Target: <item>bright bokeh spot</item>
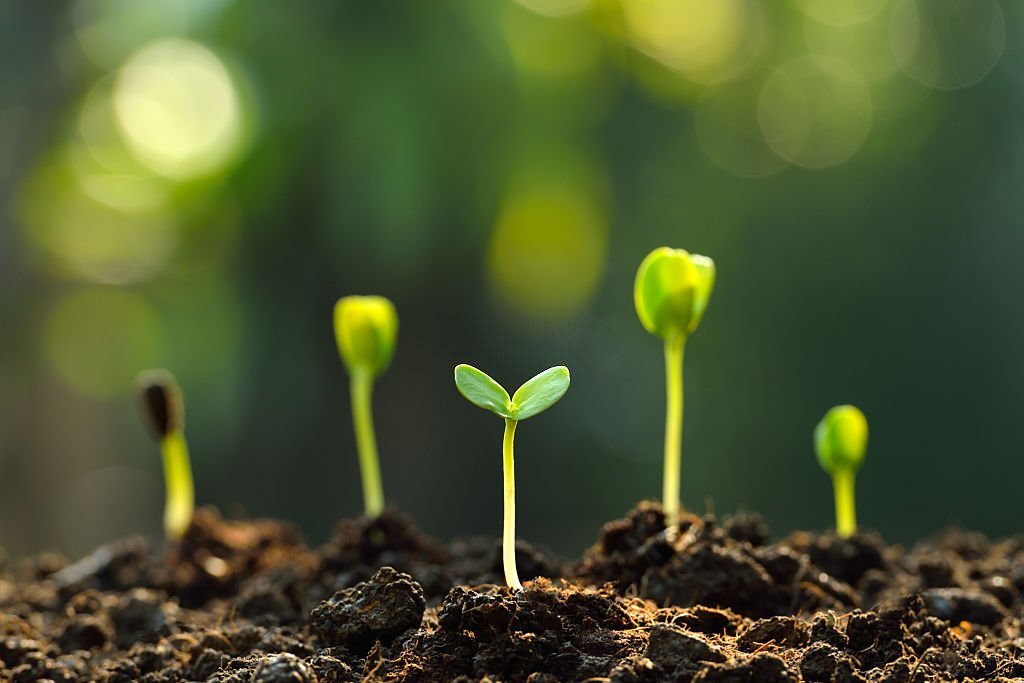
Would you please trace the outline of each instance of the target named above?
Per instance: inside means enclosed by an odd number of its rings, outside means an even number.
[[[555,180],[546,173],[514,185],[507,194],[496,222],[488,250],[488,273],[499,303],[517,315],[534,320],[550,320],[568,317],[580,312],[590,300],[604,271],[607,236],[606,218],[597,193],[582,175],[573,177],[570,173]]]
[[[43,341],[48,363],[59,378],[84,396],[109,397],[130,393],[133,389],[133,381],[138,370],[159,364],[161,342],[160,323],[154,308],[141,296],[115,288],[92,288],[68,293],[54,305],[47,318]]]
[[[698,83],[720,82],[738,74],[750,63],[760,47],[762,35],[762,20],[759,5],[750,0],[624,0],[621,6],[629,39],[640,51]]]
[[[900,0],[893,14],[890,33],[891,48],[903,70],[911,77],[930,87],[941,89],[956,89],[971,85],[981,80],[998,62],[1005,48],[1006,28],[1003,13],[998,0]]]
[[[162,206],[165,199],[160,190],[142,180],[103,172],[90,165],[91,158],[86,151],[72,148],[69,162],[55,164],[42,170],[26,189],[23,206],[22,223],[27,242],[48,258],[56,270],[89,280],[107,283],[128,283],[146,279],[164,265],[173,253],[177,240],[177,226],[170,216],[155,209]]]
[[[587,8],[590,4],[590,0],[516,0],[520,5],[540,14],[545,16],[552,17],[562,16],[579,12]]]
[[[760,81],[742,80],[728,83],[708,90],[698,103],[695,113],[695,128],[698,139],[706,155],[717,165],[738,176],[745,177],[762,177],[781,171],[787,164],[769,148],[758,127],[758,103]]]
[[[221,168],[237,153],[242,139],[243,118],[238,94],[230,74],[222,62],[213,52],[194,42],[178,39],[166,39],[149,44],[129,59],[118,74],[114,91],[114,108],[125,142],[136,157],[153,171],[174,179],[187,179],[208,174]]]
[[[849,26],[864,22],[877,15],[889,0],[795,0],[796,4],[803,13],[817,21],[835,26]]]
[[[870,93],[861,75],[845,62],[832,57],[808,56],[791,61],[775,71],[765,84],[759,98],[758,118],[762,132],[769,146],[781,157],[805,168],[820,169],[844,163],[862,146],[872,126],[873,108]]]

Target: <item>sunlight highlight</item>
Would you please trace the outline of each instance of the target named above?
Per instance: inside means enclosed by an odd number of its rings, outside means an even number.
[[[750,63],[760,47],[762,35],[762,19],[758,5],[750,0],[717,0],[710,2],[703,0],[625,0],[621,7],[630,40],[640,51],[699,84],[720,82],[738,74]]]
[[[223,167],[238,150],[241,141],[242,111],[235,85],[224,64],[213,52],[195,42],[178,39],[166,39],[149,44],[129,59],[118,75],[114,91],[114,110],[126,143],[138,160],[157,173],[180,180],[206,175]]]
[[[607,233],[606,217],[595,191],[584,175],[573,176],[570,172],[554,181],[547,173],[510,188],[503,203],[492,234],[487,257],[488,274],[500,304],[521,317],[542,321],[568,318],[580,312],[591,300],[605,268]]]

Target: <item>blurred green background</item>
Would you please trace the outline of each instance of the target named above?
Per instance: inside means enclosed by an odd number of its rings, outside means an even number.
[[[499,533],[501,424],[459,398],[451,377],[456,362],[474,363],[510,387],[558,362],[573,369],[573,387],[558,406],[521,429],[517,443],[520,536],[570,555],[593,542],[600,524],[660,491],[663,387],[661,348],[636,320],[630,295],[635,268],[649,249],[666,244],[713,256],[719,280],[704,323],[687,347],[683,497],[692,510],[759,510],[776,532],[832,525],[831,486],[811,454],[811,429],[829,406],[848,401],[863,407],[872,427],[869,455],[859,478],[860,521],[903,543],[955,522],[996,535],[1021,530],[1017,502],[1024,470],[1018,431],[1024,386],[1024,211],[1024,4],[994,0],[537,0],[283,3],[266,0],[82,0],[0,4],[0,540],[14,555],[54,548],[76,556],[117,534],[159,534],[163,493],[158,452],[137,417],[131,381],[139,369],[166,365],[185,388],[198,500],[232,513],[275,516],[299,521],[313,543],[324,539],[337,519],[362,510],[346,380],[333,340],[331,309],[339,295],[377,292],[395,300],[401,319],[397,356],[374,395],[386,495],[428,532],[444,537]]]

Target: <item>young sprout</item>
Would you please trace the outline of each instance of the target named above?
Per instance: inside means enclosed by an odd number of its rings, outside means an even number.
[[[513,443],[517,423],[544,411],[558,401],[567,391],[570,381],[569,370],[563,366],[553,367],[537,375],[523,384],[511,398],[506,390],[487,374],[469,365],[461,364],[455,368],[455,383],[460,393],[473,404],[490,411],[504,419],[503,458],[504,515],[503,524],[503,565],[506,582],[510,589],[517,591],[522,589],[515,562],[515,493]]]
[[[384,509],[384,499],[372,413],[372,389],[375,378],[387,369],[395,350],[398,326],[398,317],[394,306],[390,300],[379,296],[350,296],[339,299],[334,308],[335,335],[340,354],[349,372],[352,412],[361,472],[365,511],[368,517],[378,517]]]
[[[194,488],[187,444],[184,435],[184,407],[181,391],[173,375],[165,370],[149,370],[139,374],[136,381],[139,391],[140,405],[143,417],[158,439],[162,455],[166,489],[164,520],[165,534],[169,540],[178,540],[183,536],[191,523],[194,507]]]
[[[851,405],[842,405],[831,408],[817,425],[813,436],[819,464],[832,477],[834,488],[837,536],[847,539],[857,531],[855,508],[854,483],[855,475],[865,456],[868,434],[868,425],[865,417],[859,409]]]
[[[684,250],[663,247],[654,250],[643,260],[637,272],[634,289],[634,300],[638,316],[645,329],[664,340],[666,380],[666,421],[664,445],[663,505],[666,521],[671,528],[676,524],[680,507],[680,470],[683,416],[683,362],[686,339],[698,328],[708,303],[715,280],[715,264],[710,258],[690,253]]]

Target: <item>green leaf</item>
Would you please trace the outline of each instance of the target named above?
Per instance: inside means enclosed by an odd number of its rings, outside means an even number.
[[[819,463],[826,472],[832,475],[840,471],[857,471],[865,456],[868,436],[868,425],[865,417],[859,409],[851,405],[841,405],[830,409],[816,427],[814,434],[815,447]]]
[[[513,419],[523,420],[533,416],[547,409],[559,400],[566,392],[570,383],[570,372],[565,366],[557,366],[549,369],[537,375],[522,385],[515,393],[512,399],[512,407]]]
[[[511,401],[506,390],[487,374],[467,364],[461,364],[455,367],[455,383],[461,395],[475,405],[488,410],[504,418],[513,418]]]

